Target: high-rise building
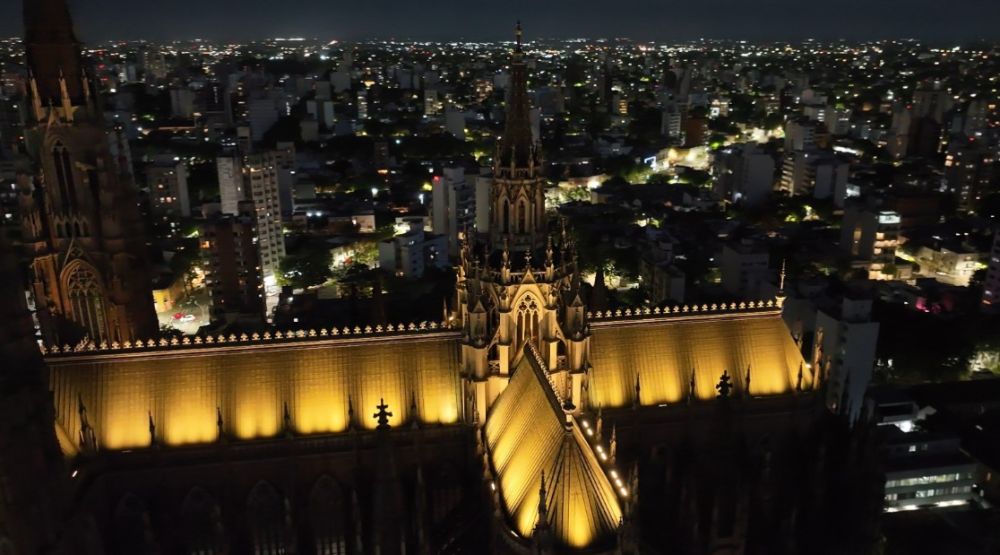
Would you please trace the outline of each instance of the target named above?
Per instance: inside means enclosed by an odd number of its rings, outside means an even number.
[[[853,422],[859,418],[868,386],[873,372],[880,323],[871,321],[871,299],[845,297],[839,306],[820,307],[816,315],[816,329],[813,343],[814,351],[810,365],[814,371],[823,372],[827,385],[827,405],[831,410],[849,415]]]
[[[234,215],[238,213],[238,206],[240,202],[247,199],[241,160],[241,157],[233,153],[220,156],[216,159],[219,190],[221,201],[221,209],[224,214],[230,214]]]
[[[200,226],[199,238],[201,251],[206,261],[206,284],[211,296],[211,319],[213,323],[251,320],[262,324],[265,314],[264,289],[260,256],[257,246],[258,236],[253,201],[242,201],[239,205],[239,215],[232,215],[220,213],[210,215]]]
[[[29,107],[25,138],[27,150],[32,162],[31,172],[19,175],[20,210],[24,239],[31,255],[32,287],[42,333],[47,341],[73,344],[86,337],[95,342],[122,342],[155,336],[158,328],[153,308],[152,285],[147,269],[143,224],[140,218],[135,187],[124,157],[113,157],[108,141],[125,141],[120,133],[110,134],[106,131],[95,85],[83,61],[67,7],[59,0],[47,0],[25,4],[26,57],[31,74],[28,96]]]
[[[925,118],[939,124],[943,123],[945,114],[951,109],[954,103],[954,97],[947,89],[942,81],[934,80],[923,83],[915,90],[913,96],[913,116],[918,119]]]
[[[987,312],[1000,312],[1000,228],[995,233],[993,244],[988,254],[987,259],[988,267],[984,283],[982,300],[981,301],[983,310]]]
[[[473,231],[476,211],[474,188],[467,183],[464,168],[460,167],[448,167],[443,170],[443,175],[435,177],[432,182],[432,226],[435,233],[443,235],[447,238],[449,255],[454,256],[458,254],[460,240]]]
[[[758,205],[766,201],[774,188],[775,161],[773,157],[752,145],[745,144],[728,147],[716,153],[713,170],[715,175],[714,191],[720,197],[731,202],[741,202],[747,205]]]
[[[828,138],[828,132],[826,126],[822,123],[815,121],[811,121],[803,117],[792,119],[785,124],[785,130],[784,149],[786,153],[796,151],[827,147]]]
[[[960,210],[971,212],[975,210],[984,196],[995,190],[1000,182],[1000,176],[996,151],[988,148],[979,140],[963,138],[953,142],[948,147],[945,154],[943,183],[947,191],[956,196]]]
[[[868,269],[869,279],[890,279],[894,274],[895,253],[899,243],[899,229],[901,218],[897,212],[867,208],[854,202],[846,207],[841,228],[841,249],[849,255],[856,266]]]
[[[727,293],[744,300],[753,300],[766,297],[763,288],[770,278],[769,263],[769,253],[765,246],[750,240],[745,240],[735,243],[729,243],[723,246],[720,262],[720,267],[723,287]]]
[[[367,87],[358,91],[357,95],[356,104],[357,115],[359,122],[368,119],[368,94]]]
[[[171,112],[172,116],[177,118],[186,119],[192,118],[196,110],[196,92],[186,87],[175,87],[170,90]]]
[[[271,129],[278,120],[281,114],[279,111],[279,102],[274,91],[269,90],[252,96],[247,103],[247,122],[249,126],[251,141],[258,142],[264,138],[264,134]]]
[[[796,151],[786,154],[783,164],[780,189],[795,195],[809,194],[818,199],[834,198],[838,206],[842,206],[846,196],[850,164],[827,151],[808,150],[804,151]]]
[[[252,155],[247,158],[246,169],[249,196],[254,204],[258,237],[258,245],[265,287],[270,288],[276,287],[276,278],[279,272],[280,261],[285,255],[285,246],[282,226],[281,181],[289,162],[294,160],[294,155],[287,150],[274,150]]]
[[[153,162],[146,169],[146,181],[149,192],[151,209],[154,214],[175,219],[182,217],[186,218],[191,216],[191,207],[188,188],[188,174],[186,162],[180,160]]]
[[[445,122],[448,133],[458,140],[465,140],[465,113],[457,107],[450,105],[445,108]]]

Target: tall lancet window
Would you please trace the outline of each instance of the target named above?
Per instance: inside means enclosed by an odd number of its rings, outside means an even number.
[[[225,552],[225,541],[221,518],[221,512],[217,503],[205,490],[199,487],[195,487],[189,492],[181,506],[181,527],[180,532],[184,546],[184,553],[188,555],[218,555]]]
[[[289,552],[286,543],[286,509],[284,500],[272,486],[265,482],[260,482],[252,489],[247,502],[248,520],[253,546],[252,555],[284,555]]]
[[[101,285],[96,273],[93,268],[85,264],[76,264],[66,280],[67,294],[72,310],[72,320],[78,324],[92,340],[98,341],[107,338],[106,307]]]
[[[509,233],[510,217],[510,205],[506,198],[503,202],[503,207],[501,227],[503,233]]]
[[[538,346],[540,337],[539,322],[539,307],[536,300],[531,296],[527,296],[518,304],[517,315],[517,331],[516,336],[518,349],[522,348],[526,343],[531,342]]]
[[[345,510],[346,500],[339,485],[330,476],[323,476],[317,482],[310,495],[309,504],[310,522],[312,529],[316,555],[347,555],[346,514]],[[353,525],[360,526],[359,522]]]
[[[527,232],[527,206],[523,198],[518,204],[518,213],[517,234],[523,234]]]
[[[61,142],[57,142],[54,146],[52,151],[54,164],[56,173],[56,187],[57,185],[62,209],[67,210],[76,208],[75,189],[74,178],[72,168],[72,161],[69,152]]]

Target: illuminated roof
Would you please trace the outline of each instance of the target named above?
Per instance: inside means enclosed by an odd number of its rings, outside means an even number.
[[[755,396],[781,394],[796,390],[800,368],[803,368],[802,387],[807,390],[813,383],[811,370],[807,367],[778,310],[764,312],[651,318],[629,321],[598,322],[592,323],[590,401],[593,406],[615,407],[630,405],[634,400],[637,377],[640,385],[640,405],[650,405],[679,402],[687,398],[693,369],[695,376],[695,396],[699,399],[710,399],[716,397],[715,387],[724,371],[728,371],[737,393],[744,391],[747,369],[750,369],[750,393]]]
[[[380,399],[384,399],[393,414],[390,423],[395,427],[416,418],[423,423],[452,424],[459,420],[461,393],[456,335],[453,331],[377,337],[342,337],[279,343],[177,347],[157,351],[84,353],[49,357],[50,381],[62,434],[74,439],[80,427],[78,401],[82,401],[101,448],[115,450],[150,446],[149,419],[153,419],[159,444],[171,446],[217,441],[220,414],[227,434],[236,439],[270,438],[283,432],[285,406],[295,433],[303,434],[344,432],[348,427],[352,408],[354,426],[373,430],[377,422],[371,417]]]
[[[509,520],[515,531],[523,537],[531,536],[538,518],[541,477],[544,471],[546,483],[546,508],[553,538],[560,544],[574,548],[584,548],[614,535],[621,518],[622,512],[615,491],[593,451],[573,419],[561,407],[561,403],[538,360],[533,347],[529,346],[530,353],[523,357],[506,388],[497,399],[486,421],[485,432],[493,469],[499,477],[500,494]]]

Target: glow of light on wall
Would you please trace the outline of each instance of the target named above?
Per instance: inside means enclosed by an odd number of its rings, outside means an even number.
[[[747,368],[751,368],[751,394],[756,395],[770,395],[786,393],[795,389],[800,363],[803,368],[803,388],[811,388],[811,375],[780,316],[766,317],[746,317],[723,320],[628,327],[595,327],[592,342],[591,402],[595,405],[617,407],[630,405],[634,396],[637,375],[640,383],[640,405],[653,405],[680,402],[686,398],[690,385],[691,371],[695,371],[695,396],[699,399],[715,399],[717,392],[715,388],[724,370],[728,371],[738,395],[744,382]]]
[[[378,425],[372,415],[381,398],[389,405],[391,426],[399,426],[411,421],[410,406],[415,397],[419,421],[430,424],[453,424],[458,421],[461,391],[455,338],[428,339],[395,337],[357,344],[334,341],[307,348],[293,349],[281,347],[230,352],[218,351],[192,356],[190,351],[163,351],[140,358],[109,357],[80,362],[64,359],[50,359],[53,392],[59,418],[58,427],[74,440],[80,429],[77,400],[82,397],[101,449],[118,450],[150,446],[149,416],[153,417],[158,441],[169,446],[211,442],[217,440],[217,410],[221,410],[225,432],[241,440],[278,436],[284,425],[284,408],[287,404],[294,432],[304,434],[344,432],[348,427],[348,398],[353,402],[355,423],[368,430]]]

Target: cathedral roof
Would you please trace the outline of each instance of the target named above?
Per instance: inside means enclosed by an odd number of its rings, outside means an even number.
[[[514,530],[523,537],[531,536],[538,520],[542,477],[544,472],[547,522],[556,543],[573,548],[585,548],[613,537],[622,516],[622,510],[615,491],[599,461],[573,418],[564,411],[560,400],[541,365],[536,351],[531,345],[514,372],[506,389],[500,394],[487,419],[485,430],[492,465],[498,478],[501,497],[509,520]]]
[[[750,374],[750,394],[755,395],[775,395],[813,387],[812,371],[805,362],[781,316],[779,309],[755,313],[727,313],[708,315],[683,315],[625,321],[592,322],[590,401],[595,406],[613,407],[631,405],[639,382],[639,404],[646,405],[680,402],[688,396],[693,370],[695,398],[710,399],[716,396],[716,385],[724,371],[729,373],[738,392],[744,390],[748,369]]]
[[[415,421],[430,424],[453,424],[459,420],[461,393],[455,332],[413,331],[380,336],[360,334],[335,338],[296,339],[289,342],[256,342],[182,346],[159,350],[111,351],[48,357],[60,431],[73,438],[80,427],[78,400],[85,406],[100,447],[112,450],[140,448],[150,446],[149,418],[154,420],[160,446],[216,442],[220,417],[230,438],[246,440],[273,437],[281,433],[286,405],[295,433],[304,434],[345,432],[350,426],[373,430],[377,423],[372,414],[383,399],[392,414],[389,423],[394,427]]]

